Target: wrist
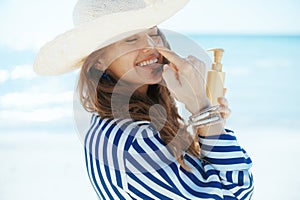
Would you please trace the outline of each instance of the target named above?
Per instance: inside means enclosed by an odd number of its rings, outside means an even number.
[[[224,128],[224,127],[223,123],[220,123],[216,124],[208,126],[200,127],[201,128],[196,127],[194,128],[196,133],[197,134],[203,137],[212,136],[220,135],[226,132]]]
[[[201,110],[189,117],[189,121],[188,124],[193,128],[193,132],[201,136],[211,136],[223,134],[225,132],[224,127],[224,121],[219,111],[220,106],[209,106],[208,108],[204,109]]]

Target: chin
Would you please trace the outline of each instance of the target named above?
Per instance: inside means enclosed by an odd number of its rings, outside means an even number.
[[[154,79],[154,77],[150,79],[149,78],[145,84],[151,85],[160,83],[162,80],[163,79],[162,76],[158,76],[160,77],[155,77]]]

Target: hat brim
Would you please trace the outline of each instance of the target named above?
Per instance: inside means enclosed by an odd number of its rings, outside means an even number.
[[[132,35],[157,25],[171,17],[183,7],[184,7],[189,0],[160,0],[150,6],[141,9],[112,14],[103,16],[83,25],[78,26],[58,36],[53,40],[44,45],[37,54],[33,67],[35,72],[40,75],[56,75],[63,74],[81,67],[86,57],[94,51],[101,48]]]

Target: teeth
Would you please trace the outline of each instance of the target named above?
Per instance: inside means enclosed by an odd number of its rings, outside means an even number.
[[[144,61],[138,64],[138,66],[142,67],[143,66],[152,64],[157,62],[159,60],[156,58],[151,60],[145,61]]]

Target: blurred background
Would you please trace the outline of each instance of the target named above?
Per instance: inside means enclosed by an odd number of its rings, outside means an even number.
[[[239,141],[252,158],[255,187],[253,199],[300,199],[297,190],[300,186],[300,182],[297,176],[300,167],[298,142],[300,142],[300,84],[298,83],[300,71],[299,61],[300,55],[300,1],[296,0],[249,0],[191,0],[186,7],[158,27],[182,33],[196,42],[205,49],[216,47],[224,48],[223,68],[226,73],[225,86],[228,90],[226,96],[229,101],[232,114],[227,123],[228,127],[236,132]],[[72,18],[72,10],[77,0],[46,0],[42,1],[0,0],[0,154],[0,200],[31,199],[97,199],[88,178],[85,168],[83,149],[73,118],[73,95],[79,71],[53,77],[40,77],[34,74],[32,67],[35,55],[41,45],[73,27]]]

